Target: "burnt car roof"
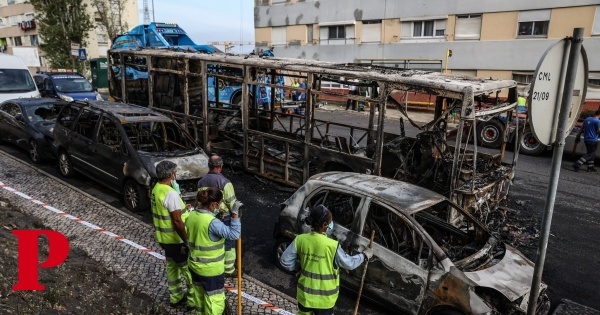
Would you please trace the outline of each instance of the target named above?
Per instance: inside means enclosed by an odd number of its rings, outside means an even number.
[[[171,122],[172,120],[161,114],[148,108],[136,105],[105,101],[75,101],[71,103],[83,107],[87,106],[96,110],[112,114],[115,117],[123,124],[141,122]]]
[[[17,99],[11,99],[4,102],[9,102],[18,104],[24,107],[33,106],[46,105],[46,104],[50,105],[55,105],[57,104],[64,105],[68,104],[68,102],[61,100],[57,99],[43,98],[21,98]]]
[[[430,190],[408,183],[388,178],[372,175],[347,172],[328,172],[315,175],[310,180],[326,183],[345,186],[352,189],[360,191],[370,196],[377,197],[388,202],[398,210],[407,214],[411,214],[447,199],[443,196]]]

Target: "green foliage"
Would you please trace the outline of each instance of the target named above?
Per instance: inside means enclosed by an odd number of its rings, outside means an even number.
[[[39,34],[43,42],[39,46],[46,54],[51,66],[57,68],[72,68],[72,57],[70,54],[70,46],[71,42],[78,43],[85,47],[88,32],[94,28],[90,16],[86,10],[87,5],[83,3],[85,0],[30,0],[36,11],[36,19],[40,25]],[[84,67],[78,61],[78,68]]]

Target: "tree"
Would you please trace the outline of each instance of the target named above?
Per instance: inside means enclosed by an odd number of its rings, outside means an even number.
[[[30,0],[36,11],[36,19],[40,27],[39,34],[42,40],[40,47],[46,54],[49,62],[52,67],[63,68],[70,68],[72,63],[70,42],[78,43],[85,47],[88,33],[93,27],[90,17],[86,10],[87,5],[83,3],[83,0]]]
[[[128,31],[128,26],[123,17],[124,16],[125,6],[128,0],[92,0],[92,4],[96,9],[95,19],[98,25],[101,26],[106,33],[112,45],[112,40],[118,35],[122,34]]]

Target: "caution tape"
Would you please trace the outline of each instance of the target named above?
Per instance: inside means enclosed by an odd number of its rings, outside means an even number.
[[[99,232],[129,245],[161,260],[165,260],[165,256],[152,250],[116,234],[76,217],[62,211],[34,198],[22,193],[2,182],[0,182],[0,187],[21,197],[43,207],[44,208],[71,220],[79,223],[91,229]],[[293,315],[293,313],[289,312],[244,292],[241,293],[243,297],[272,311],[275,312],[286,315]],[[231,292],[237,293],[237,289],[228,285],[225,285],[225,289]]]

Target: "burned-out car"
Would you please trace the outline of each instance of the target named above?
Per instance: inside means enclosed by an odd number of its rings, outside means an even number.
[[[282,253],[296,235],[309,232],[310,228],[303,222],[310,208],[322,203],[332,212],[335,225],[331,237],[337,240],[345,251],[354,254],[368,247],[371,233],[375,231],[373,249],[374,255],[368,266],[363,293],[369,299],[385,307],[411,314],[522,314],[526,312],[534,264],[520,252],[492,236],[488,230],[468,213],[441,195],[421,187],[392,179],[370,175],[344,172],[329,172],[313,176],[282,205],[282,210],[273,235],[277,240],[274,248],[277,264]],[[351,290],[358,289],[363,271],[363,266],[353,271],[341,272],[341,285]],[[547,286],[543,284],[538,301],[537,314],[547,314],[550,303],[545,292]]]
[[[122,193],[124,202],[127,208],[133,211],[148,209],[150,205],[149,192],[157,180],[155,165],[164,160],[168,160],[177,164],[177,181],[180,186],[183,199],[188,200],[194,199],[197,189],[197,181],[208,172],[208,157],[193,139],[175,122],[169,118],[150,109],[134,105],[101,101],[93,101],[85,102],[75,101],[66,106],[58,117],[54,131],[56,149],[61,174],[66,177],[70,177],[77,171],[114,190]]]

